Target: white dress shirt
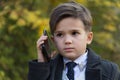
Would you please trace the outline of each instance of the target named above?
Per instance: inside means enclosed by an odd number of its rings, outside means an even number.
[[[85,52],[87,53],[85,53],[79,57],[75,60],[73,61],[76,63],[78,64],[74,67],[74,79],[77,80],[85,80],[85,72],[86,68],[87,58],[88,51]],[[68,69],[65,65],[67,63],[71,61],[72,60],[66,59],[68,58],[63,58],[64,63],[64,68],[62,78],[62,80],[70,80],[68,79],[66,74],[67,74]]]

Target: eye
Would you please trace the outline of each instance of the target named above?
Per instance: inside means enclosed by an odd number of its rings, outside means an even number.
[[[63,37],[63,33],[56,33],[55,36],[58,37]]]
[[[74,36],[80,34],[78,31],[73,31],[72,34]]]

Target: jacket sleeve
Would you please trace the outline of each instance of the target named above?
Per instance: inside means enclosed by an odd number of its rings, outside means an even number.
[[[32,60],[34,61],[30,61],[29,64],[29,69],[28,76],[28,80],[48,80],[50,72],[50,63],[41,63],[36,61],[38,60]]]
[[[114,80],[120,80],[120,70],[117,64],[114,64],[117,66],[115,68],[116,72]]]
[[[120,72],[119,68],[117,64],[111,62],[111,78],[113,78],[113,80],[120,80]]]
[[[104,74],[105,77],[105,75],[111,80],[120,80],[120,71],[118,65],[112,62],[106,61],[102,61],[102,69],[104,70],[102,70]]]

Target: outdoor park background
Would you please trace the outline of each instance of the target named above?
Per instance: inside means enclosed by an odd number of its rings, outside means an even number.
[[[49,17],[52,8],[53,8],[57,5],[63,2],[70,1],[68,0],[0,0],[0,80],[27,80],[28,66],[28,61],[32,60],[37,58],[36,46],[36,42],[39,37],[41,34],[44,27],[48,29]],[[120,0],[74,0],[84,5],[91,11],[93,18],[93,26],[94,38],[91,47],[102,57],[116,63],[120,66],[120,17]]]

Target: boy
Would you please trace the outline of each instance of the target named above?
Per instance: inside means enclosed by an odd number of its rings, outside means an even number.
[[[28,80],[120,80],[120,73],[118,70],[118,69],[117,65],[111,62],[103,60],[90,49],[86,46],[92,42],[93,34],[91,30],[92,30],[92,18],[90,13],[88,9],[81,5],[74,2],[69,2],[60,5],[55,8],[52,13],[50,19],[50,29],[53,36],[53,40],[57,49],[58,49],[59,53],[55,58],[48,62],[46,60],[43,56],[41,49],[41,46],[47,38],[47,36],[42,36],[38,39],[37,44],[38,56],[38,60],[31,61],[29,64],[29,69]]]

